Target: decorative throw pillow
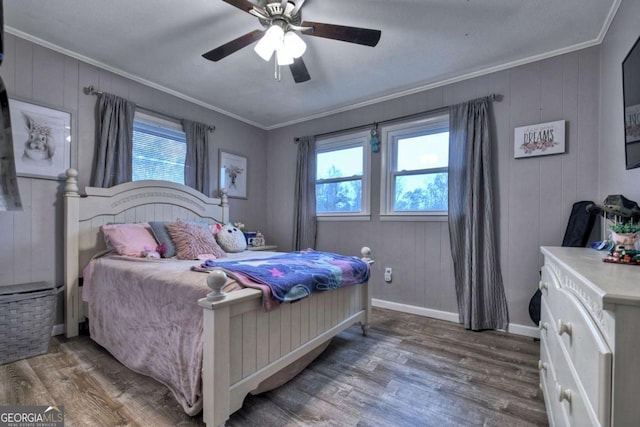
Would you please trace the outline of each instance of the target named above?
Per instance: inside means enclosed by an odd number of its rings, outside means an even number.
[[[220,247],[211,233],[208,229],[191,223],[184,222],[180,221],[173,222],[166,224],[168,230],[177,252],[177,258],[195,260],[201,255],[210,255],[218,259],[227,255]]]
[[[209,224],[209,229],[215,237],[219,232],[222,228],[222,225],[218,223],[213,223],[215,224]]]
[[[170,235],[166,226],[170,222],[164,221],[150,221],[149,224],[154,235],[156,239],[160,245],[164,244],[165,246],[164,252],[161,254],[163,258],[170,258],[176,256],[176,249],[173,241]]]
[[[223,250],[230,253],[241,252],[245,250],[247,246],[246,240],[243,232],[232,224],[226,224],[220,229],[216,235],[216,239],[218,243]]]
[[[152,233],[149,224],[145,223],[127,223],[123,224],[112,224],[102,225],[100,228],[109,246],[116,250],[118,254],[127,256],[144,257],[146,252],[146,247],[156,248],[157,242]]]

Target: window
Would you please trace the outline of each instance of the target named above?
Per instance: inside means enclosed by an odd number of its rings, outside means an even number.
[[[368,132],[361,132],[357,134],[319,140],[316,147],[316,211],[319,216],[353,216],[369,214],[368,178],[369,174],[369,152],[366,148],[369,134]]]
[[[180,124],[138,112],[136,112],[134,119],[132,156],[132,181],[151,179],[156,180],[164,180],[184,184],[184,166],[186,155],[186,136]]]
[[[401,124],[383,128],[382,136],[387,148],[383,165],[385,177],[382,184],[381,211],[382,215],[442,215],[447,213],[448,207],[448,154],[449,132],[448,115],[440,115],[414,122]]]

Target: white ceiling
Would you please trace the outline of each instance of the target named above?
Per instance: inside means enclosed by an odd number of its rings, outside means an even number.
[[[307,0],[302,9],[303,20],[382,30],[381,40],[375,48],[303,35],[308,47],[303,57],[311,77],[311,81],[295,84],[287,67],[283,67],[281,82],[273,79],[273,62],[267,63],[256,55],[251,45],[217,62],[205,60],[202,54],[250,31],[262,28],[257,18],[220,0],[5,0],[4,5],[5,30],[11,33],[182,97],[265,129],[270,129],[450,82],[600,43],[621,0]]]

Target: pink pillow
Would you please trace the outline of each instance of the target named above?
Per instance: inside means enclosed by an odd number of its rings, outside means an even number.
[[[210,230],[214,236],[215,237],[219,232],[222,228],[221,224],[217,223],[213,224],[211,224],[208,226]]]
[[[153,235],[149,224],[145,223],[126,223],[124,224],[116,224],[102,225],[100,228],[110,246],[114,248],[118,254],[128,256],[141,257],[145,256],[146,251],[150,248],[156,249],[157,242]]]
[[[177,250],[177,258],[195,260],[201,255],[210,255],[214,258],[221,258],[227,255],[220,247],[208,227],[204,227],[191,223],[189,223],[178,220],[178,221],[165,224]]]

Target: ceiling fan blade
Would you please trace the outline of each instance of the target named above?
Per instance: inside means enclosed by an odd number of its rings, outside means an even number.
[[[310,76],[307,69],[302,57],[294,59],[294,63],[289,65],[289,66],[295,82],[300,83],[310,80]]]
[[[381,31],[377,30],[329,24],[305,21],[300,24],[301,27],[312,27],[312,30],[303,30],[302,33],[307,35],[332,39],[369,46],[376,46],[381,36]]]
[[[255,7],[255,5],[247,0],[222,0],[225,2],[248,13],[249,13],[249,11]]]
[[[264,33],[262,30],[255,30],[218,47],[202,55],[205,58],[212,61],[218,61],[235,52],[247,46],[257,40],[261,38]]]
[[[291,13],[292,16],[296,16],[300,10],[302,6],[305,2],[305,0],[298,0],[295,4],[295,6]]]

